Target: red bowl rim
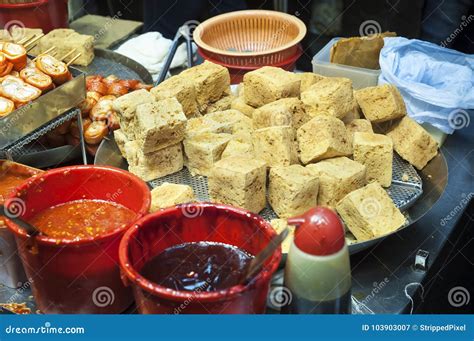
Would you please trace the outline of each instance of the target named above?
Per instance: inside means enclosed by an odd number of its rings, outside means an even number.
[[[202,48],[198,47],[198,52],[204,59],[216,64],[223,66],[230,69],[247,70],[255,70],[265,66],[281,67],[287,65],[294,63],[300,58],[303,53],[302,47],[298,44],[297,52],[288,58],[278,63],[273,64],[269,65],[264,65],[242,66],[225,63],[215,59],[209,56]]]
[[[34,237],[36,241],[42,244],[58,246],[82,246],[94,243],[96,244],[114,237],[122,233],[132,226],[136,220],[142,217],[148,213],[151,203],[151,197],[149,188],[145,182],[131,173],[121,169],[109,166],[85,165],[77,165],[75,166],[68,166],[49,170],[33,176],[12,191],[11,195],[6,200],[21,197],[21,193],[28,190],[28,188],[43,179],[57,175],[61,173],[79,170],[88,170],[92,171],[99,170],[115,173],[126,177],[142,190],[145,195],[140,211],[136,212],[137,216],[135,221],[131,222],[128,227],[122,228],[118,228],[106,234],[101,235],[97,237],[87,238],[77,240],[71,239],[62,239],[38,235]],[[15,235],[24,238],[30,238],[24,230],[18,227],[15,223],[6,218],[6,225]]]
[[[121,270],[132,285],[137,285],[143,290],[154,295],[168,300],[180,302],[191,299],[197,299],[201,302],[213,302],[225,300],[229,300],[252,287],[257,282],[267,280],[276,270],[280,262],[281,256],[281,248],[278,249],[271,257],[269,262],[254,278],[248,285],[239,284],[226,289],[212,292],[180,291],[175,290],[162,286],[150,281],[141,275],[133,268],[128,255],[128,246],[132,237],[137,233],[141,226],[164,215],[175,212],[183,207],[183,205],[177,205],[172,207],[153,213],[143,217],[127,230],[122,239],[119,248],[119,261]],[[192,205],[202,208],[209,207],[214,207],[220,210],[224,210],[231,211],[236,214],[256,221],[259,228],[271,238],[275,236],[276,232],[270,224],[258,215],[243,209],[227,205],[204,202],[195,202],[197,203],[183,204],[187,206]]]
[[[36,7],[44,5],[48,3],[48,0],[37,0],[33,2],[22,3],[12,4],[0,4],[0,8],[11,9],[20,9],[25,8]]]
[[[247,10],[235,11],[218,15],[208,19],[197,26],[193,33],[193,39],[197,46],[201,47],[203,49],[223,56],[246,57],[250,57],[261,56],[281,52],[292,47],[300,42],[305,36],[307,32],[306,26],[302,20],[297,17],[287,13],[269,10]],[[215,48],[202,41],[200,32],[208,26],[216,22],[222,21],[227,18],[239,17],[246,16],[248,17],[253,16],[263,17],[268,16],[276,16],[283,17],[292,22],[299,27],[300,30],[297,36],[290,42],[275,48],[263,51],[254,52],[250,52],[228,51]]]

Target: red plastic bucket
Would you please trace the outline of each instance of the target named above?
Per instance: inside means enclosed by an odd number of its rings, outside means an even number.
[[[120,276],[118,249],[120,240],[127,228],[94,238],[76,241],[57,239],[41,235],[31,238],[13,222],[7,220],[7,226],[15,235],[19,253],[27,275],[30,281],[38,308],[45,313],[121,313],[134,302],[131,290],[123,285]],[[27,221],[37,213],[53,206],[74,200],[87,199],[98,199],[116,202],[136,212],[139,219],[148,213],[151,199],[149,189],[143,181],[130,173],[116,168],[96,166],[71,166],[48,171],[29,180],[16,189],[10,198],[16,197],[24,202],[19,217]]]
[[[220,61],[216,60],[211,57],[202,49],[198,48],[198,52],[202,58],[211,62],[221,65],[225,67],[229,70],[231,80],[231,84],[238,84],[242,82],[244,75],[248,72],[253,71],[262,67],[266,65],[257,65],[259,66],[251,65],[239,65],[227,64]],[[280,62],[276,63],[269,64],[266,66],[272,66],[281,68],[287,71],[292,71],[295,69],[295,65],[297,61],[303,53],[302,49],[298,44],[296,53],[290,57]]]
[[[39,0],[34,2],[11,4],[0,3],[0,27],[7,29],[13,26],[17,26],[29,28],[42,28],[45,34],[54,29],[68,27],[68,7],[67,0]]]
[[[139,273],[146,262],[169,247],[186,242],[211,241],[232,244],[252,254],[260,252],[276,234],[271,225],[259,216],[235,207],[208,203],[196,203],[176,206],[144,217],[127,231],[121,242],[119,252],[121,268],[123,272],[124,282],[132,286],[138,311],[144,314],[225,314],[232,313],[241,314],[264,313],[271,276],[277,269],[281,256],[281,250],[276,251],[266,263],[264,267],[248,285],[237,285],[221,291],[207,292],[176,291],[149,281]]]

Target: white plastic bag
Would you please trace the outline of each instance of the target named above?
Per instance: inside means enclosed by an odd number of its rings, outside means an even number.
[[[406,103],[409,116],[421,123],[428,123],[447,133],[451,134],[454,130],[468,125],[472,114],[468,109],[474,109],[474,56],[465,54],[430,43],[418,40],[411,40],[400,37],[384,39],[384,46],[380,54],[381,75],[379,77],[379,84],[390,83],[398,87]]]

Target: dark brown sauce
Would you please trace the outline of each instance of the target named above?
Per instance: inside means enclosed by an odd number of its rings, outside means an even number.
[[[176,245],[166,249],[146,263],[141,271],[142,276],[153,282],[165,287],[180,291],[203,291],[210,292],[229,288],[240,283],[243,273],[253,256],[239,248],[228,244],[213,242],[196,242]]]

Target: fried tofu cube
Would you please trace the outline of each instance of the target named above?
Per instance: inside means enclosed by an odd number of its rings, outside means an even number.
[[[302,214],[311,208],[316,206],[317,202],[319,183],[318,177],[311,171],[300,165],[291,165],[289,166],[283,166],[271,167],[269,175],[269,185],[268,200],[272,208],[280,218],[286,218]]]
[[[353,155],[354,160],[366,166],[366,178],[367,182],[371,182],[376,181],[384,187],[390,187],[392,180],[393,143],[391,138],[384,135],[364,132],[357,132],[354,134],[353,145],[354,150]]]
[[[224,96],[215,102],[208,105],[208,106],[203,114],[207,114],[215,112],[223,111],[231,109],[231,105],[232,101],[236,98],[234,95],[224,95]]]
[[[288,235],[282,243],[281,245],[282,253],[288,253],[290,249],[290,247],[294,239],[295,227],[296,226],[288,225],[288,224],[286,219],[274,219],[269,222],[278,234],[282,232],[287,226],[289,230],[290,231]]]
[[[257,159],[239,156],[235,156],[218,161],[211,170],[208,180],[209,196],[211,201],[235,206],[246,209],[257,214],[266,206],[266,172],[267,166],[265,162]]]
[[[154,212],[165,208],[174,206],[178,204],[182,204],[196,201],[193,189],[189,185],[177,184],[165,182],[159,186],[151,190],[151,203],[150,212]]]
[[[214,112],[198,118],[189,119],[186,129],[186,136],[192,136],[204,133],[227,133],[229,134],[250,136],[252,128],[252,123],[250,119],[239,111],[232,109],[223,111]]]
[[[251,119],[240,112],[231,108],[229,110],[214,112],[197,119],[192,119],[190,125],[188,122],[187,135],[191,136],[205,132],[222,133],[227,133],[232,135],[242,141],[251,141],[251,135],[253,131]]]
[[[324,76],[311,72],[305,72],[301,73],[297,73],[295,75],[301,80],[300,91],[303,92],[305,91],[314,84],[321,80],[325,78]]]
[[[300,84],[301,82],[295,74],[276,67],[265,66],[259,69],[249,72],[244,75],[244,85],[245,89],[244,94],[245,101],[247,104],[257,108],[264,105],[282,98],[295,97],[299,98],[300,94]]]
[[[185,153],[187,157],[187,166],[192,175],[196,175],[194,174],[208,176],[215,163],[221,159],[221,155],[228,143],[233,137],[229,134],[225,134],[206,133],[198,135],[184,139],[184,145]]]
[[[187,121],[186,130],[186,137],[188,138],[193,136],[200,135],[206,133],[226,133],[230,134],[232,132],[233,122],[218,122],[210,119],[206,116],[192,118]]]
[[[255,110],[252,117],[253,121],[253,128],[256,129],[264,128],[274,126],[282,126],[289,125],[297,129],[302,125],[310,120],[312,118],[307,115],[303,107],[303,103],[297,98],[285,98],[265,105]]]
[[[184,113],[187,117],[191,117],[195,116],[198,112],[198,108],[196,98],[196,91],[194,85],[192,81],[184,77],[178,75],[169,78],[150,90],[150,93],[158,100],[170,98],[176,98],[181,105]]]
[[[136,109],[135,128],[134,126],[136,140],[143,152],[148,153],[176,144],[184,139],[187,119],[183,112],[180,104],[176,98],[169,98],[154,102],[138,105]]]
[[[384,189],[376,181],[352,192],[347,195],[337,204],[336,209],[348,228],[357,239],[359,241],[369,240],[375,238],[388,234],[395,231],[404,225],[406,221],[405,217],[395,205]]]
[[[125,157],[125,144],[128,142],[130,142],[127,137],[123,132],[122,129],[118,129],[113,132],[114,134],[114,139],[122,155]]]
[[[331,77],[326,77],[317,82],[305,91],[301,93],[301,99],[304,104],[307,114],[313,117],[321,115],[325,115],[342,118],[348,114],[353,108],[353,95],[352,82],[349,78]]]
[[[304,164],[338,156],[348,156],[352,154],[352,146],[346,131],[346,129],[342,121],[332,116],[317,116],[302,126],[297,131],[297,139],[300,152],[299,155],[301,162]]]
[[[259,159],[265,161],[270,167],[277,166],[287,166],[298,163],[297,147],[295,141],[295,133],[293,128],[289,126],[274,126],[276,127],[271,127],[254,130],[252,139],[255,156]]]
[[[143,153],[136,141],[131,141],[126,143],[124,147],[125,155],[129,165],[129,171],[145,181],[149,181],[177,172],[183,168],[183,155],[181,143],[176,144],[147,154]]]
[[[222,154],[222,159],[233,156],[241,155],[242,156],[251,157],[254,155],[252,143],[249,143],[241,141],[238,139],[234,139],[230,141],[229,141],[227,145]]]
[[[351,123],[345,124],[345,125],[349,140],[352,142],[353,140],[354,133],[359,132],[367,132],[372,133],[373,131],[371,122],[367,120],[363,119],[355,119],[350,122]]]
[[[235,98],[234,98],[231,104],[231,109],[234,109],[239,111],[251,118],[253,117],[253,113],[255,109],[255,108],[251,106],[246,103],[244,97],[240,96]]]
[[[196,90],[198,107],[201,112],[204,112],[209,104],[217,101],[227,92],[230,86],[230,77],[228,69],[220,65],[212,63],[208,61],[204,61],[204,63],[181,72],[180,76],[190,79],[194,84]]]
[[[318,205],[326,205],[331,207],[335,207],[338,201],[344,197],[347,194],[365,185],[366,183],[366,167],[363,165],[346,157],[340,157],[321,161],[315,164],[306,165],[306,168],[315,174],[319,180]]]
[[[398,89],[393,85],[385,84],[377,86],[364,88],[354,92],[354,95],[365,117],[372,122],[378,123],[400,118],[406,115],[406,107],[403,99]]]
[[[420,170],[424,168],[428,162],[436,156],[438,151],[438,145],[435,139],[419,124],[407,116],[398,121],[395,125],[386,135],[392,138],[395,151],[405,160]]]
[[[138,105],[146,103],[152,103],[156,100],[151,93],[144,89],[140,89],[129,93],[122,96],[114,100],[113,105],[114,109],[122,116],[127,119],[132,118],[135,114],[136,109]]]
[[[362,117],[362,113],[361,109],[356,100],[354,96],[352,103],[352,109],[341,119],[346,125],[350,123],[354,120],[359,119]]]
[[[40,39],[37,44],[39,48],[39,52],[42,53],[54,46],[56,48],[54,52],[58,54],[58,56],[64,56],[73,49],[76,51],[63,60],[65,63],[69,62],[74,56],[80,53],[80,56],[72,63],[76,65],[86,66],[90,64],[94,58],[94,37],[90,35],[86,35],[80,34],[71,29],[60,28],[52,30]]]
[[[239,111],[232,109],[228,109],[230,110],[218,111],[214,112],[207,115],[203,118],[206,120],[212,121],[223,124],[228,123],[230,124],[230,133],[234,133],[242,129],[251,129],[252,125],[251,119]]]

